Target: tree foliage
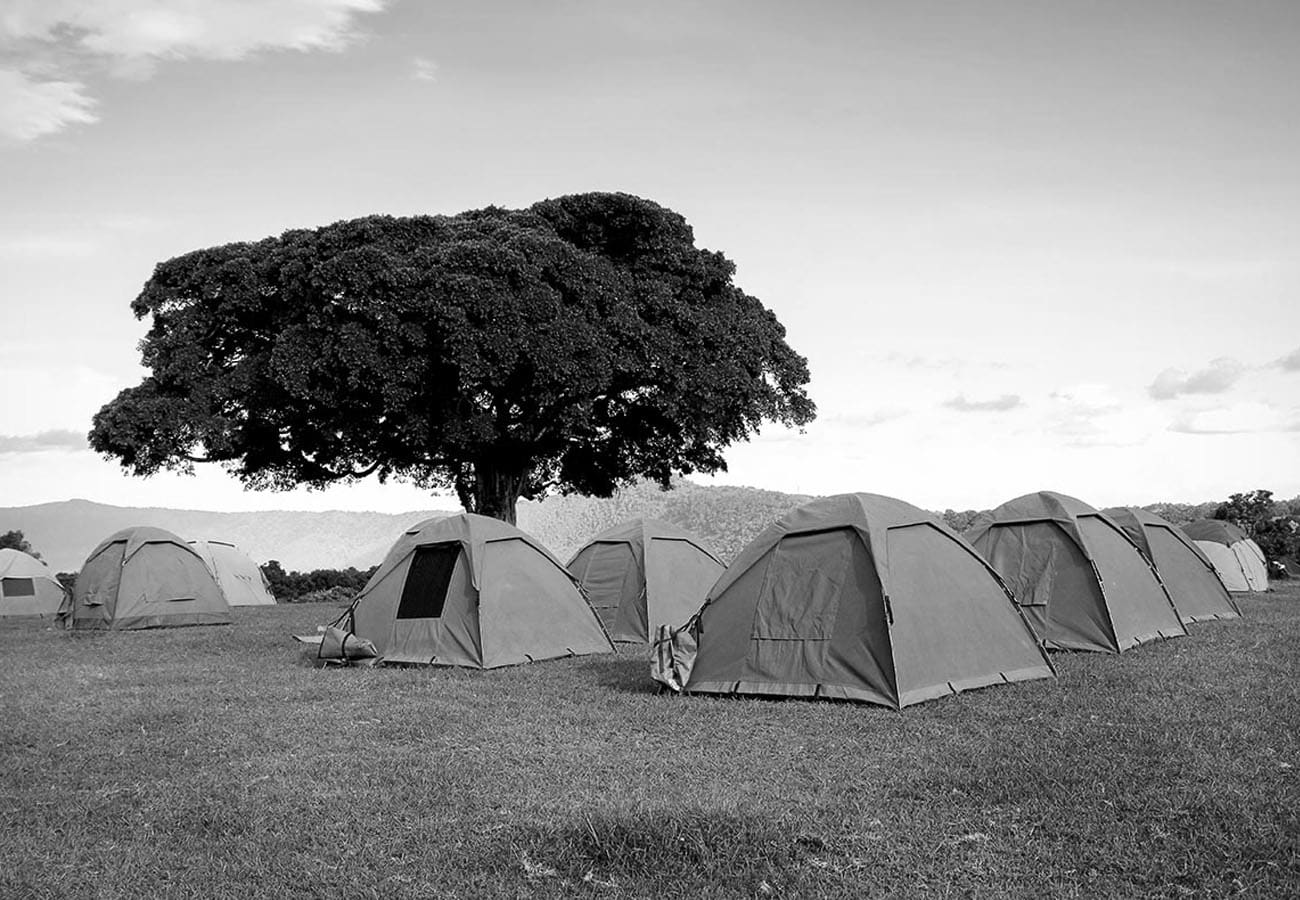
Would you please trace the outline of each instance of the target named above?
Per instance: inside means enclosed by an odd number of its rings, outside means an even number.
[[[338,596],[349,599],[359,593],[378,567],[377,565],[361,571],[352,566],[345,569],[318,569],[307,572],[286,571],[278,560],[272,559],[261,567],[276,600],[283,603],[301,602],[303,597],[337,589]]]
[[[971,510],[957,511],[947,508],[939,516],[948,526],[960,535],[972,527],[981,516],[987,515],[989,511]]]
[[[1275,517],[1258,523],[1253,538],[1268,560],[1274,561],[1286,558],[1293,560],[1300,559],[1300,517],[1288,515]]]
[[[1231,494],[1228,500],[1220,504],[1214,512],[1213,518],[1230,521],[1242,528],[1247,534],[1253,536],[1259,523],[1266,521],[1275,514],[1275,503],[1272,498],[1272,491],[1260,489],[1248,492]]]
[[[1274,500],[1271,491],[1260,489],[1247,492],[1233,494],[1216,508],[1212,517],[1231,521],[1243,529],[1258,545],[1269,561],[1300,557],[1300,516],[1295,515],[1295,501],[1278,502]]]
[[[754,433],[764,420],[802,426],[813,419],[806,362],[786,344],[784,330],[771,311],[732,283],[734,267],[722,254],[697,248],[685,219],[668,209],[630,195],[596,193],[542,201],[523,211],[492,207],[448,217],[371,217],[193,252],[160,264],[132,306],[137,317],[153,320],[141,350],[150,375],[98,411],[90,445],[139,476],[216,460],[254,488],[289,488],[368,476],[397,477],[430,489],[454,489],[466,509],[513,520],[515,498],[537,496],[551,488],[607,496],[619,485],[646,476],[666,485],[673,474],[724,470],[723,448]]]
[[[1212,501],[1196,504],[1172,502],[1165,501],[1147,505],[1141,508],[1158,515],[1175,525],[1181,526],[1200,519],[1212,518],[1214,511],[1218,508],[1218,504]]]
[[[13,549],[27,554],[37,559],[41,558],[39,553],[35,551],[21,530],[11,530],[0,535],[0,549]]]

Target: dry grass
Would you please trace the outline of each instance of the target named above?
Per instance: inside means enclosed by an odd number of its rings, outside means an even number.
[[[1114,656],[1058,655],[1059,681],[1002,686],[895,712],[848,704],[674,697],[654,693],[643,652],[549,662],[486,673],[436,669],[318,670],[288,638],[334,616],[322,605],[237,610],[234,626],[72,636],[30,622],[0,624],[5,731],[0,738],[0,897],[298,897],[1005,896],[1300,896],[1300,650],[1300,585],[1263,596],[1245,599],[1243,621],[1195,626],[1191,636]]]

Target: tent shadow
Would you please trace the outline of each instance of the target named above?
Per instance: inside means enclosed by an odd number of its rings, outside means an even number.
[[[656,694],[660,692],[660,686],[650,677],[650,662],[639,645],[633,645],[631,652],[621,649],[618,654],[607,654],[583,658],[581,665],[600,685],[623,693]]]

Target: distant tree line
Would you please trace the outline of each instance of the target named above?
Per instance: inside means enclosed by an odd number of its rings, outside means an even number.
[[[352,567],[344,569],[318,569],[307,572],[285,571],[278,560],[271,560],[261,566],[276,600],[283,603],[314,602],[331,602],[349,599],[358,593],[377,569],[378,565],[362,570]]]
[[[1275,501],[1270,490],[1258,490],[1233,494],[1215,509],[1213,518],[1231,521],[1253,538],[1270,562],[1285,558],[1300,559],[1300,498],[1284,501]]]

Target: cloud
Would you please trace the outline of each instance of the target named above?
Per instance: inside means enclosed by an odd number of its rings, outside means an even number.
[[[29,141],[58,131],[72,124],[89,124],[97,121],[97,116],[91,111],[95,102],[84,93],[84,85],[76,81],[36,80],[15,69],[0,69],[0,134],[19,141]]]
[[[1244,402],[1227,406],[1185,411],[1176,418],[1168,430],[1189,434],[1232,434],[1300,431],[1300,411],[1280,409],[1269,404],[1260,402]]]
[[[1152,431],[1149,410],[1127,408],[1109,385],[1095,383],[1084,383],[1058,389],[1050,393],[1049,426],[1052,431],[1064,438],[1068,447],[1124,447],[1140,445],[1147,441]]]
[[[942,406],[962,412],[998,412],[1007,411],[1022,406],[1023,402],[1019,395],[1008,394],[987,400],[968,400],[963,394],[945,401]]]
[[[904,417],[909,413],[906,409],[896,408],[889,408],[866,413],[852,413],[838,414],[822,417],[821,421],[828,425],[854,429],[872,428]]]
[[[1085,383],[1060,389],[1049,394],[1049,398],[1067,406],[1077,413],[1095,414],[1115,411],[1121,408],[1122,404],[1107,384]]]
[[[355,40],[354,15],[382,11],[386,0],[10,0],[0,20],[0,37],[15,41],[53,42],[98,56],[122,59],[192,59],[235,60],[265,49],[340,50]]]
[[[1276,365],[1285,371],[1292,372],[1300,372],[1300,348],[1297,349],[1276,361]]]
[[[54,259],[85,258],[93,255],[100,249],[94,241],[82,238],[49,236],[33,236],[20,238],[0,238],[0,259],[20,260],[25,259]]]
[[[1010,367],[1005,362],[973,360],[955,357],[936,357],[890,352],[885,358],[887,362],[911,368],[941,371],[958,371],[969,368],[1005,369]]]
[[[86,72],[105,72],[122,77],[149,78],[159,62],[185,59],[236,60],[266,50],[339,51],[357,40],[356,15],[380,12],[388,0],[9,0],[0,14],[0,49],[13,63],[0,72],[0,134],[27,142],[72,125],[96,122],[84,80]]]
[[[422,57],[416,57],[412,59],[412,77],[416,80],[431,82],[436,82],[439,70],[438,64],[433,60]]]
[[[1207,367],[1189,375],[1182,370],[1171,368],[1162,371],[1148,388],[1149,393],[1154,399],[1167,400],[1182,394],[1216,394],[1225,392],[1233,386],[1245,371],[1245,366],[1234,358],[1222,357],[1212,361]]]
[[[102,372],[59,355],[59,334],[27,334],[24,343],[46,351],[25,359],[12,353],[10,347],[0,342],[0,360],[9,389],[6,394],[0,426],[21,443],[32,436],[52,433],[84,435],[95,412],[125,386],[139,381],[138,374]]]
[[[87,449],[86,434],[64,429],[55,429],[27,435],[0,435],[0,453],[26,453],[53,450],[82,450]]]

